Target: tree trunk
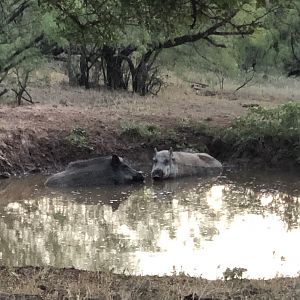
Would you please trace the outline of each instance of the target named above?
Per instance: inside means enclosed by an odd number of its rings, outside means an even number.
[[[80,60],[80,68],[79,85],[81,86],[85,86],[86,90],[90,88],[89,77],[89,72],[88,59],[86,54],[86,50],[83,46],[81,49]]]
[[[146,95],[148,92],[148,80],[149,76],[147,66],[143,58],[142,59],[139,64],[135,70],[133,75],[132,86],[133,92],[138,93],[142,96]]]
[[[78,86],[78,75],[76,71],[77,67],[77,63],[75,62],[74,64],[74,56],[72,56],[72,45],[69,45],[67,56],[67,72],[69,81],[69,85],[72,86]]]
[[[149,71],[151,68],[157,56],[158,55],[154,55],[152,60],[149,64],[149,61],[153,52],[154,51],[150,50],[148,52],[143,55],[138,65],[134,70],[132,74],[132,86],[133,92],[138,93],[142,96],[146,95],[149,91],[149,85],[151,80],[149,75]]]
[[[110,88],[115,90],[120,89],[126,89],[126,85],[124,81],[123,75],[122,64],[123,60],[120,56],[116,55],[116,52],[114,48],[106,46],[104,46],[103,51],[103,57],[106,63],[106,78],[107,86]]]
[[[101,70],[101,63],[100,61],[96,61],[94,64],[93,68],[91,70],[91,83],[93,87],[99,87],[100,78]]]

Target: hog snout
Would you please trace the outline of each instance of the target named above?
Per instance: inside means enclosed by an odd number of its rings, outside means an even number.
[[[139,182],[144,182],[145,178],[143,174],[144,173],[140,171],[139,173],[138,171],[134,177],[134,181]]]
[[[152,177],[154,180],[158,180],[163,179],[163,171],[161,169],[157,169],[152,172]]]

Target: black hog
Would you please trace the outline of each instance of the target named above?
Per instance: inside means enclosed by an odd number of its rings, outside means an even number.
[[[144,182],[144,177],[141,172],[137,171],[124,162],[122,158],[116,155],[113,155],[109,157],[100,157],[92,159],[72,162],[68,165],[65,171],[52,175],[46,180],[45,185],[51,187],[73,187],[96,186],[115,184],[125,184],[135,182]]]

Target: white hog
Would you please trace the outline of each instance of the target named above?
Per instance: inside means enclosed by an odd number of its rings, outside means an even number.
[[[154,180],[161,180],[169,178],[173,178],[187,176],[198,176],[215,175],[219,175],[222,171],[222,164],[217,160],[208,154],[204,153],[175,152],[171,148],[168,150],[157,151],[155,148],[155,154],[153,158],[153,165],[152,169],[151,176]]]

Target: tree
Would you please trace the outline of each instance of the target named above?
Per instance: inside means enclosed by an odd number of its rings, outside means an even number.
[[[124,76],[125,65],[127,65],[130,71],[133,91],[142,94],[146,94],[152,85],[151,80],[156,79],[153,72],[154,63],[158,55],[162,50],[176,47],[185,44],[203,40],[215,47],[225,47],[224,37],[251,35],[257,27],[262,25],[264,18],[268,15],[275,12],[285,1],[271,0],[267,2],[262,0],[232,0],[228,1],[222,0],[168,0],[164,1],[154,0],[84,0],[71,1],[67,0],[46,0],[47,6],[55,11],[62,31],[66,37],[76,43],[80,49],[81,77],[84,77],[85,86],[89,87],[89,68],[101,57],[104,62],[106,84],[112,89],[127,88]],[[90,49],[98,49],[95,53]]]
[[[43,34],[37,25],[39,22],[38,18],[32,18],[32,16],[37,15],[37,2],[33,0],[7,0],[1,1],[0,8],[0,84],[4,80],[9,72],[15,68],[25,64],[28,60],[37,55],[37,51],[35,47],[43,38]],[[6,93],[9,89],[5,88],[0,92],[0,96]]]
[[[283,45],[288,45],[289,53],[284,56],[284,66],[287,72],[288,72],[288,76],[300,76],[300,45],[299,41],[300,35],[300,28],[299,30],[300,22],[300,6],[299,2],[295,2],[291,8],[285,15],[285,20],[288,20],[283,28],[279,31],[282,38],[278,43],[283,49]]]

